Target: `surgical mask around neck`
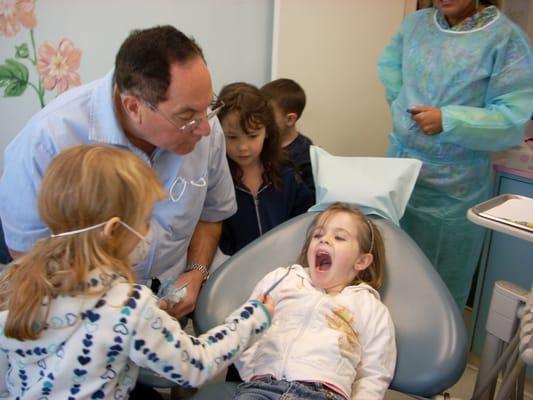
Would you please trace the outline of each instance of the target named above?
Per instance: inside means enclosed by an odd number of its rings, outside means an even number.
[[[134,265],[138,264],[144,261],[148,256],[150,250],[153,237],[153,233],[150,227],[148,231],[144,237],[137,232],[132,229],[133,228],[128,227],[128,229],[131,229],[133,233],[137,235],[140,239],[135,247],[129,255],[128,258],[131,264]]]
[[[120,220],[118,222],[135,235],[140,239],[139,243],[135,247],[130,253],[128,257],[129,260],[133,265],[138,264],[143,261],[148,256],[150,249],[153,236],[151,228],[150,227],[148,231],[145,236],[142,235],[128,224]],[[73,235],[102,227],[106,225],[108,221],[101,223],[84,228],[79,229],[50,235],[53,238]]]

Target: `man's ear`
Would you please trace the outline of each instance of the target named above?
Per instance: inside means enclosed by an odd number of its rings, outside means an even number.
[[[354,269],[357,271],[361,271],[366,269],[367,268],[372,264],[373,260],[373,255],[369,253],[366,253],[359,256],[354,265]]]
[[[114,217],[110,219],[109,219],[104,226],[104,235],[108,238],[112,238],[115,234],[117,229],[120,224],[120,218],[118,217]]]
[[[286,120],[287,126],[292,127],[296,124],[296,122],[298,119],[298,115],[295,113],[288,113],[286,116]]]
[[[142,104],[141,100],[137,97],[130,94],[120,94],[120,101],[123,109],[128,116],[128,117],[132,119],[139,125],[142,121]]]

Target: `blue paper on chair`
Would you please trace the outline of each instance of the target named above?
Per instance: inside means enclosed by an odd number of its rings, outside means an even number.
[[[385,218],[398,225],[400,219],[403,215],[423,162],[418,159],[378,157],[351,157],[333,156],[317,146],[311,146],[310,151],[313,173],[316,189],[316,204],[309,211],[322,211],[330,204],[337,201],[347,202],[357,205],[365,214],[375,214]]]

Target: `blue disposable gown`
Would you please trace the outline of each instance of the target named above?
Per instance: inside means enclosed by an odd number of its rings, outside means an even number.
[[[462,32],[442,29],[436,19],[437,9],[424,9],[406,17],[399,32],[384,50],[378,63],[378,76],[385,86],[387,99],[391,108],[393,123],[388,156],[417,158],[423,161],[423,167],[401,224],[422,249],[439,272],[460,308],[464,307],[481,250],[484,231],[467,220],[466,213],[469,208],[489,197],[492,192],[492,166],[489,152],[512,147],[521,142],[525,125],[533,113],[533,58],[527,38],[520,29],[501,13],[483,28]],[[419,129],[406,110],[412,105],[426,105],[441,108],[443,129],[440,134],[428,136]]]

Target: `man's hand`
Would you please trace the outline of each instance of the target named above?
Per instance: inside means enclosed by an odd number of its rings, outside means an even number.
[[[442,113],[440,109],[429,106],[418,105],[410,108],[409,111],[412,114],[411,119],[416,122],[416,123],[422,132],[429,136],[441,133],[443,128],[442,127]]]
[[[169,304],[165,300],[161,300],[159,304],[160,308],[167,311],[172,316],[177,319],[183,318],[194,310],[196,303],[203,281],[203,276],[200,271],[192,270],[180,275],[175,284],[176,288],[188,282],[187,292],[184,298],[178,303],[169,308]]]
[[[201,265],[210,266],[216,251],[222,228],[222,222],[216,222],[198,221],[189,245],[187,259],[189,264],[197,263]],[[203,276],[201,272],[197,270],[191,270],[182,274],[174,284],[178,287],[188,282],[187,291],[186,296],[178,303],[174,305],[169,309],[169,305],[166,301],[162,300],[159,305],[163,309],[177,319],[182,318],[193,311],[203,282]]]

